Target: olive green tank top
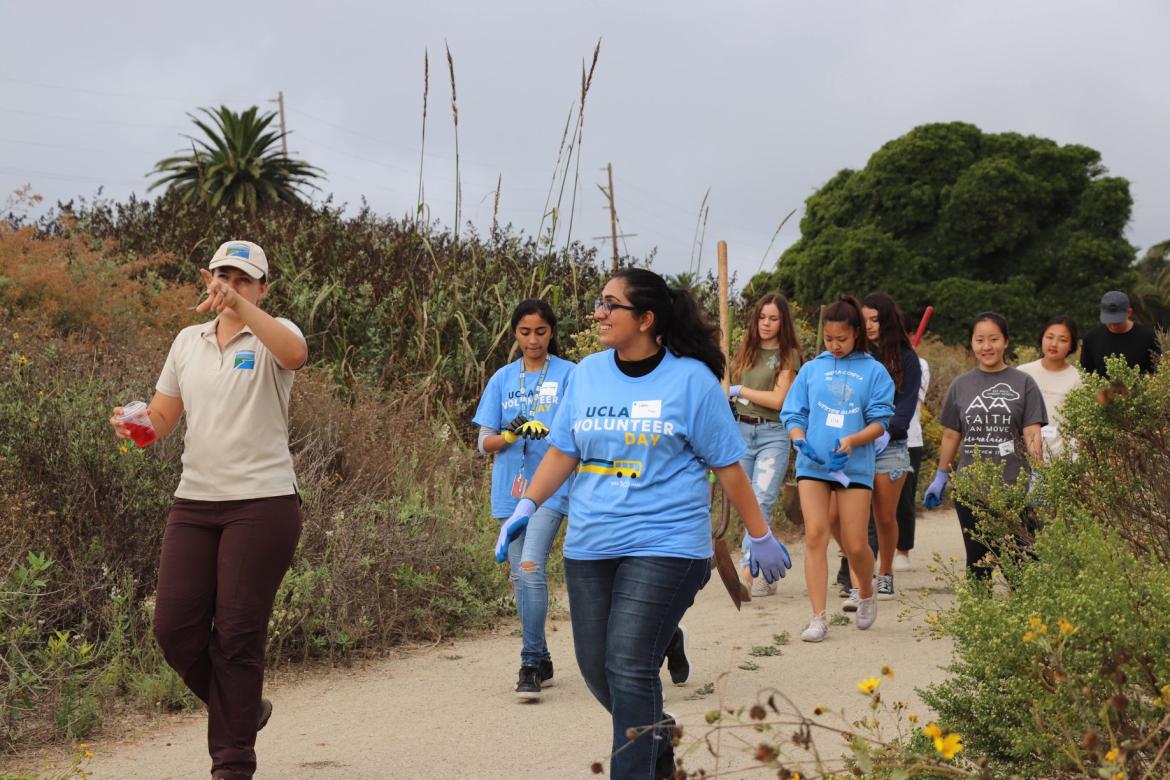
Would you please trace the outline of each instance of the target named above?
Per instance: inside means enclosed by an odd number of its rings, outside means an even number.
[[[775,387],[777,366],[780,359],[777,349],[759,349],[755,363],[751,368],[743,372],[739,382],[745,387],[757,390],[770,391]],[[735,410],[737,415],[760,418],[776,422],[780,421],[779,410],[771,409],[750,402],[746,404],[735,403]],[[797,356],[794,354],[790,359],[788,367],[794,371],[799,368]]]

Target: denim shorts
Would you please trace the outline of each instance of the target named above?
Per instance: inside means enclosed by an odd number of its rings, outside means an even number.
[[[876,456],[875,463],[875,473],[888,474],[890,481],[897,481],[905,474],[913,471],[909,455],[907,440],[891,441],[886,449]]]

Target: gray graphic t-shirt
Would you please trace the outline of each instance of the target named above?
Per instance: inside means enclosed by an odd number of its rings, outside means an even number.
[[[986,372],[976,368],[957,377],[950,385],[942,410],[941,423],[944,427],[960,432],[962,437],[958,470],[972,464],[977,451],[982,459],[991,459],[1004,464],[1005,481],[1015,483],[1028,453],[1023,440],[1024,427],[1031,425],[1046,425],[1048,421],[1042,394],[1033,378],[1018,369],[1009,367],[999,372]]]

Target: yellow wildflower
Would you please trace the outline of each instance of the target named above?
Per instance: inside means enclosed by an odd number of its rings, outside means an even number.
[[[1112,762],[1116,761],[1119,755],[1119,751],[1117,748],[1113,748],[1106,753],[1105,758],[1106,762]]]
[[[961,736],[956,733],[951,733],[940,739],[936,738],[934,741],[936,750],[947,760],[951,760],[959,752],[963,750],[963,746],[961,740]]]
[[[1123,771],[1119,771],[1112,776],[1111,780],[1126,780],[1126,773]]]
[[[1038,616],[1033,615],[1033,616],[1029,618],[1029,626],[1034,629],[1037,629],[1043,625],[1042,619]]]
[[[29,358],[23,354],[18,356],[17,363],[22,366],[29,364]]]
[[[119,445],[119,450],[120,454],[124,455],[128,453],[129,452],[129,448],[128,446],[123,444],[124,445]]]
[[[942,733],[936,723],[932,722],[922,729],[922,733],[929,738],[937,740],[941,739]]]
[[[795,771],[790,773],[791,780],[802,780],[802,775],[798,772]]]
[[[1024,633],[1022,639],[1023,643],[1028,643],[1032,641],[1036,638],[1036,634],[1030,630],[1025,632]]]
[[[1061,634],[1066,635],[1073,633],[1077,630],[1075,626],[1064,617],[1062,616],[1058,621],[1058,627]]]
[[[857,684],[858,689],[866,695],[872,694],[878,687],[881,681],[879,677],[870,677]]]
[[[911,714],[907,717],[911,723],[915,724],[918,722],[919,718],[916,714]]]
[[[1161,687],[1160,691],[1163,702],[1170,704],[1170,684]]]
[[[956,555],[951,555],[950,557],[950,561],[954,563],[956,563],[959,561],[959,557]]]

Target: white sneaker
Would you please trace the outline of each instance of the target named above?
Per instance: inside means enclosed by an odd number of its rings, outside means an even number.
[[[858,605],[860,600],[859,589],[853,587],[850,591],[849,596],[844,599],[841,605],[842,612],[856,612],[858,609]]]
[[[761,576],[754,578],[752,583],[750,593],[753,598],[765,597],[776,594],[777,590],[777,582],[769,583]]]
[[[893,561],[893,570],[899,572],[906,571],[910,571],[912,568],[909,555],[905,553],[900,553],[896,552]]]
[[[868,598],[859,598],[856,619],[856,625],[858,629],[863,630],[870,628],[876,619],[877,611],[877,595],[876,592]]]
[[[824,640],[828,632],[828,623],[823,613],[813,616],[807,628],[801,634],[801,640],[807,642],[820,642]]]

